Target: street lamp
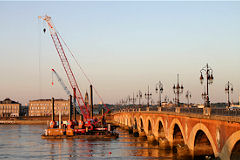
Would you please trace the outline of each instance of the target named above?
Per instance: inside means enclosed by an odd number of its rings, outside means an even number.
[[[182,84],[180,87],[179,82],[179,74],[177,74],[177,83],[176,87],[174,83],[173,90],[173,91],[176,97],[175,99],[178,107],[180,106],[179,99],[179,95],[183,93],[183,90],[184,88]]]
[[[205,85],[204,87],[204,91],[201,95],[203,100],[204,100],[204,106],[206,106],[206,102],[207,98],[206,99],[207,95],[207,94],[205,90]]]
[[[132,101],[133,105],[133,107],[136,100],[135,96],[134,98],[134,94],[133,92],[133,97],[128,99],[131,101]]]
[[[188,108],[189,106],[189,99],[191,99],[191,92],[188,90],[187,89],[186,95],[185,95],[187,99],[188,103]]]
[[[151,105],[153,105],[154,104],[154,100],[152,98],[151,100]]]
[[[159,93],[159,106],[161,107],[162,106],[161,103],[161,94],[163,91],[163,85],[160,80],[156,85],[156,93],[160,92]]]
[[[167,95],[166,95],[164,99],[164,100],[167,104],[169,101],[169,99]]]
[[[139,107],[141,104],[142,94],[143,93],[139,90],[136,97],[139,99]]]
[[[206,107],[210,107],[209,94],[208,85],[212,84],[213,82],[213,78],[214,80],[213,75],[213,69],[212,71],[211,67],[207,66],[209,65],[207,63],[206,66],[203,67],[200,71],[201,75],[200,76],[200,83],[203,84],[204,77],[203,76],[202,72],[205,72],[207,81],[206,80],[207,86],[206,101]]]
[[[147,100],[147,107],[149,107],[149,101],[152,95],[149,91],[149,85],[148,87],[148,91],[149,92],[145,93],[145,97]]]
[[[124,100],[122,98],[120,101],[121,106],[122,105],[124,105]]]
[[[130,96],[127,96],[126,99],[127,106],[128,104],[130,107],[131,102],[130,100]]]
[[[233,85],[228,81],[226,85],[225,86],[225,91],[228,95],[228,107],[230,107],[230,89],[232,94],[233,92]]]

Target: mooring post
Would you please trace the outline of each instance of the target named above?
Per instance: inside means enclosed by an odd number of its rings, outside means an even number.
[[[73,88],[73,107],[74,105],[73,110],[74,119],[76,122],[76,88]]]
[[[61,122],[62,120],[61,115],[62,111],[60,111],[59,114],[59,129],[61,129],[62,125],[61,127]]]
[[[52,120],[53,122],[55,118],[54,115],[54,100],[53,96],[51,100],[52,106]]]
[[[102,107],[101,112],[102,116],[104,116],[104,109]]]
[[[93,98],[92,85],[90,85],[90,101],[91,105],[90,103],[91,109],[90,116],[92,120],[93,118]]]
[[[69,119],[71,122],[72,118],[72,96],[70,94],[69,99],[69,105],[70,103],[69,110]]]

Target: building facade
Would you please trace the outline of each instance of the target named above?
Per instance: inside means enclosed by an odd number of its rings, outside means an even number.
[[[52,114],[52,103],[51,99],[41,99],[37,100],[30,100],[29,103],[29,108],[28,115],[31,116],[51,116]],[[68,115],[69,113],[70,106],[70,102],[69,100],[59,99],[55,99],[54,102],[54,111],[55,115],[59,115],[60,111],[61,113],[61,115]]]
[[[21,104],[12,100],[8,98],[7,98],[2,101],[0,101],[0,117],[19,117],[20,113]]]

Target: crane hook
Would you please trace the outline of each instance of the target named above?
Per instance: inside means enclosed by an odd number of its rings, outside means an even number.
[[[43,30],[44,34],[46,32],[46,28],[44,28]]]

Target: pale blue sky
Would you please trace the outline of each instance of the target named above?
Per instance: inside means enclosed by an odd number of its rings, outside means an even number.
[[[144,93],[150,84],[156,102],[157,96],[154,91],[156,83],[161,80],[164,85],[164,95],[168,95],[172,100],[173,96],[172,86],[176,81],[176,74],[180,73],[180,82],[185,86],[184,95],[186,90],[190,90],[192,94],[192,102],[202,103],[201,94],[204,88],[199,83],[200,69],[208,63],[213,68],[215,80],[210,89],[210,98],[211,102],[226,101],[226,96],[224,92],[224,86],[228,80],[234,85],[234,101],[238,100],[240,85],[240,2],[121,2],[82,2],[0,2],[0,48],[1,60],[0,99],[7,97],[25,103],[32,99],[56,97],[57,98],[67,98],[64,91],[55,79],[55,86],[51,87],[51,67],[55,68],[68,85],[66,77],[48,31],[44,35],[42,30],[45,24],[38,20],[37,16],[47,14],[51,16],[55,25],[71,49],[99,92],[107,103],[114,103],[140,89]],[[77,67],[70,59],[73,69],[81,87],[83,93],[88,89],[88,85]],[[181,101],[186,102],[185,96],[181,95]],[[95,99],[96,104],[99,99]]]

